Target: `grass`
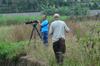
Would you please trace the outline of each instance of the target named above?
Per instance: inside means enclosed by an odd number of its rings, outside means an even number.
[[[98,32],[100,32],[99,28],[100,22],[96,21],[89,21],[91,22],[86,22],[72,23],[68,23],[71,28],[72,28],[74,32],[74,36],[70,34],[67,34],[66,43],[66,47],[67,47],[65,56],[64,61],[64,65],[62,66],[100,66],[100,38]],[[52,49],[52,45],[51,38],[49,40],[49,47],[45,47],[42,42],[39,38],[38,36],[36,39],[33,38],[31,43],[28,47],[27,44],[28,43],[27,40],[29,39],[30,33],[32,28],[31,25],[26,25],[22,24],[20,25],[12,25],[8,26],[10,25],[2,26],[0,28],[0,59],[9,58],[11,59],[15,57],[17,54],[25,52],[29,55],[30,55],[32,59],[40,61],[42,61],[50,66],[56,66],[57,64],[56,65],[54,54]],[[95,44],[93,49],[89,48],[86,46],[87,44],[91,45],[92,43]],[[51,16],[48,16],[49,20],[52,20]],[[67,16],[63,17],[60,19],[65,19],[66,17]],[[16,19],[18,20],[21,18]]]
[[[8,25],[15,24],[13,25],[18,24],[20,24],[28,21],[33,20],[36,18],[32,16],[28,17],[30,16],[0,16],[0,25]]]
[[[25,46],[26,45],[25,42],[17,42],[13,43],[5,42],[0,42],[0,62],[1,60],[10,59],[14,59],[18,54],[19,56],[19,54],[24,52]]]
[[[40,20],[41,22],[42,17],[40,16],[37,17],[33,16],[16,16],[18,15],[14,16],[10,16],[0,15],[0,23],[1,27],[3,25],[11,25],[22,24],[28,21],[36,20]],[[51,17],[53,16],[48,16],[47,18],[49,22],[51,22],[53,18]],[[67,18],[70,18],[67,16],[62,16],[61,19],[64,20]]]

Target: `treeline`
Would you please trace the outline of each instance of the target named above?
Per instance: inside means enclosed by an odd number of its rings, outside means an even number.
[[[17,12],[15,13],[22,12],[35,12],[39,11],[37,12],[42,11],[44,13],[48,14],[52,14],[54,12],[60,12],[62,15],[62,13],[66,14],[64,12],[66,11],[67,12],[66,15],[70,14],[85,14],[82,12],[83,13],[78,13],[80,10],[85,12],[86,13],[88,9],[100,9],[100,0],[0,0],[0,13],[10,13],[15,12],[13,13]],[[75,13],[72,11],[75,11],[76,9],[76,12]]]

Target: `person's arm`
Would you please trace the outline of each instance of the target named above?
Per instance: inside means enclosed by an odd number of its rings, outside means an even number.
[[[48,21],[46,21],[48,20],[44,21],[41,23],[41,27],[43,27],[48,25]]]
[[[70,28],[65,24],[64,23],[65,30],[67,33],[70,32]]]
[[[41,23],[38,19],[37,22],[38,20],[38,25],[41,25]]]
[[[42,29],[41,28],[41,22],[38,20],[37,19],[38,23],[37,26],[38,24],[38,30]]]
[[[52,35],[53,33],[53,28],[52,23],[51,23],[49,31],[49,35]]]

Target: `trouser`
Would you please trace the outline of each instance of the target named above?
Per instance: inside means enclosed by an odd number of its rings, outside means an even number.
[[[42,32],[42,36],[43,42],[47,47],[48,45],[48,32],[46,31],[47,32]]]
[[[62,64],[63,62],[64,56],[65,50],[66,52],[65,40],[62,38],[59,39],[59,40],[53,43],[53,48],[57,62],[58,64]]]

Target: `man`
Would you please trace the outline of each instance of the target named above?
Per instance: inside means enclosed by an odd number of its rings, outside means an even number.
[[[40,29],[43,41],[44,45],[47,46],[48,46],[48,24],[49,26],[48,21],[46,18],[48,17],[45,15],[43,15],[42,18],[42,23],[40,25]]]
[[[55,20],[51,23],[50,28],[49,34],[52,35],[53,48],[57,62],[58,64],[62,64],[63,63],[63,59],[64,57],[63,56],[65,52],[66,49],[65,44],[65,30],[67,32],[71,31],[70,30],[67,25],[66,25],[64,21],[59,20],[60,15],[58,14],[54,14],[54,18]]]

